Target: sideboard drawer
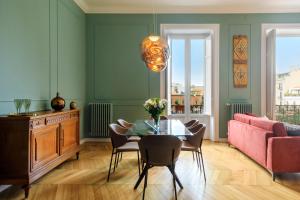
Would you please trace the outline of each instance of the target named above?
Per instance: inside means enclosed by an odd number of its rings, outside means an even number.
[[[70,117],[71,117],[69,113],[68,114],[64,114],[56,116],[47,117],[46,120],[46,125],[57,124],[63,121],[70,119]]]
[[[30,122],[30,128],[33,128],[31,129],[42,127],[46,125],[46,119],[44,118],[40,118],[32,120]]]

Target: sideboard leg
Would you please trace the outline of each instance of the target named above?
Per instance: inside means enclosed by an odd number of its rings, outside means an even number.
[[[24,185],[23,187],[25,194],[25,198],[27,199],[29,195],[30,185],[28,184]]]
[[[272,178],[274,182],[275,180],[276,176],[275,178],[275,174],[276,173],[272,172]]]
[[[80,152],[77,152],[76,155],[76,159],[79,160],[79,156]]]

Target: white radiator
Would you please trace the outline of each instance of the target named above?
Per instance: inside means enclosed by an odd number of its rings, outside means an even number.
[[[90,122],[91,120],[90,127],[90,136],[93,137],[110,137],[109,130],[109,128],[108,127],[111,122],[112,124],[112,117],[113,107],[111,103],[91,103],[89,104],[90,110]]]
[[[231,119],[233,119],[234,114],[237,113],[251,113],[252,111],[252,104],[248,103],[232,103],[227,105],[231,107],[230,108]]]

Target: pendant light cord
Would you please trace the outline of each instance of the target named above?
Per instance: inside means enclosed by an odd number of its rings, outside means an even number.
[[[153,32],[154,35],[158,35],[157,30],[157,13],[155,11],[155,7],[153,3],[152,13],[153,15],[153,30],[154,34]]]
[[[157,14],[155,12],[155,34],[158,35],[157,30]]]
[[[155,17],[154,4],[152,9],[153,21],[153,35],[157,34],[156,33],[155,21]]]

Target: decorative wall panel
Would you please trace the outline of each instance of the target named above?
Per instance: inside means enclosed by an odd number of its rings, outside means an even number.
[[[247,87],[248,83],[248,37],[245,35],[236,35],[234,36],[233,37],[233,54],[232,52],[233,58],[233,73],[234,87],[239,88],[243,88]]]

